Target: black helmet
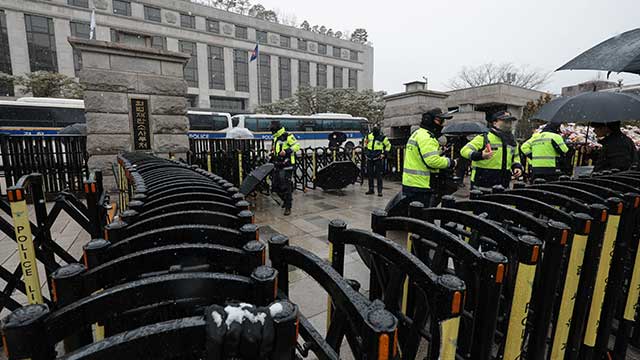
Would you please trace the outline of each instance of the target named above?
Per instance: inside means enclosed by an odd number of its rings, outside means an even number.
[[[269,128],[272,134],[274,134],[282,128],[281,122],[277,120],[273,120],[272,122],[271,120],[270,128]]]
[[[378,136],[380,133],[380,129],[379,125],[374,125],[372,129],[372,132],[374,136]]]
[[[446,119],[451,119],[452,115],[448,113],[443,113],[440,108],[434,108],[422,114],[422,117],[420,127],[427,129],[436,133],[440,133],[443,127],[441,124],[439,125],[434,122],[435,118]]]

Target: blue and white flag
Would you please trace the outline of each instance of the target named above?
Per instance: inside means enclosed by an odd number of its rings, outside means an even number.
[[[255,48],[254,49],[251,54],[250,61],[251,62],[257,59],[258,58],[259,48],[259,44],[256,44]]]

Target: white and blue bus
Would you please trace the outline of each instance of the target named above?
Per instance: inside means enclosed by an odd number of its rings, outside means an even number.
[[[233,116],[231,120],[234,127],[245,128],[253,132],[255,138],[272,140],[272,135],[269,130],[271,121],[278,120],[288,132],[293,133],[301,144],[302,147],[326,147],[329,143],[329,134],[336,132],[341,132],[347,137],[344,146],[356,146],[360,144],[368,130],[369,123],[367,119],[362,117],[354,117],[348,114],[321,113],[309,116],[289,115],[271,115],[253,114],[237,115]]]
[[[25,97],[12,101],[0,101],[0,133],[22,135],[52,135],[56,134],[65,127],[73,124],[86,123],[83,100],[48,98]],[[190,125],[189,136],[193,138],[224,138],[231,127],[231,117],[229,113],[222,113],[205,110],[189,110],[187,114]]]

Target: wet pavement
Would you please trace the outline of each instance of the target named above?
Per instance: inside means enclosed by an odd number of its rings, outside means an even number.
[[[304,192],[298,191],[294,193],[292,214],[285,217],[279,204],[269,196],[261,195],[249,199],[254,205],[256,213],[256,221],[260,227],[260,238],[265,242],[274,234],[279,233],[289,236],[291,245],[299,246],[312,252],[323,259],[327,259],[329,248],[327,239],[328,223],[333,219],[344,219],[350,227],[370,230],[370,213],[377,208],[383,208],[400,188],[399,183],[386,181],[383,196],[365,195],[368,186],[352,185],[339,192],[324,192],[320,189]],[[290,298],[300,306],[301,311],[318,330],[322,334],[326,333],[327,301],[327,294],[313,279],[300,270],[290,267]],[[52,228],[53,239],[76,258],[81,258],[82,246],[90,240],[90,236],[63,212]],[[361,285],[361,292],[367,294],[369,289],[368,270],[353,247],[347,247],[347,254],[345,258],[345,277],[359,281]],[[0,232],[0,264],[11,272],[18,266],[18,260],[16,243]],[[12,296],[21,303],[26,304],[26,297],[16,291]],[[347,359],[351,358],[346,342],[343,346],[342,357]],[[640,359],[640,355],[631,349],[626,359]],[[44,269],[40,265],[41,281],[44,285]],[[48,296],[47,288],[43,285],[43,295]],[[463,190],[455,195],[464,196],[467,191]],[[0,287],[4,287],[6,283],[0,279]],[[8,313],[5,309],[0,315],[3,317]],[[4,358],[2,353],[0,359]]]

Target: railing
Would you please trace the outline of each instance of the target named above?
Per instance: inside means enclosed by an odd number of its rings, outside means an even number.
[[[82,183],[88,172],[87,162],[88,158],[86,147],[86,136],[74,135],[8,135],[0,134],[0,168],[8,187],[15,185],[20,177],[32,173],[41,173],[45,179],[43,183],[46,194],[54,194],[64,190],[76,193],[83,193]]]

